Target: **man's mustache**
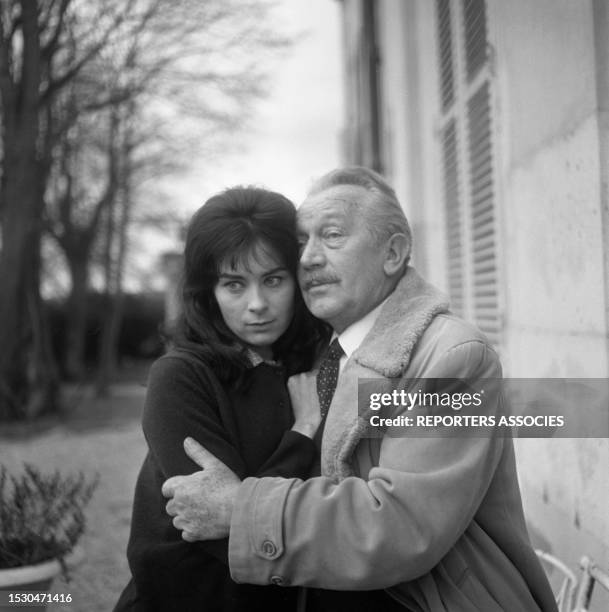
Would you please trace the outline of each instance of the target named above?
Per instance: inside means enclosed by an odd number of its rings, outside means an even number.
[[[326,284],[337,283],[340,279],[334,276],[324,275],[308,275],[304,277],[301,277],[300,282],[301,287],[303,290],[307,290],[315,286]]]

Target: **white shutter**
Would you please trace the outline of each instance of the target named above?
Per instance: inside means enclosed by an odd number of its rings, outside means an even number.
[[[496,232],[492,105],[487,34],[486,7],[484,0],[436,0],[441,111],[441,139],[446,227],[448,288],[453,311],[473,321],[497,344],[500,340],[500,328]]]
[[[457,137],[455,121],[453,120],[443,129],[444,193],[448,265],[448,287],[451,307],[454,312],[463,316],[465,303],[464,286],[463,238],[461,205],[459,195],[459,175]]]
[[[487,26],[486,19],[486,11],[485,0],[464,0],[462,12],[463,16],[463,31],[466,65],[466,69],[468,82],[472,81],[483,67],[488,58]]]
[[[468,102],[469,163],[471,204],[470,206],[472,274],[472,294],[471,298],[474,320],[493,342],[498,343],[500,330],[496,255],[495,202],[493,167],[490,94],[488,82],[484,82]]]
[[[443,111],[449,110],[454,102],[454,81],[453,52],[451,18],[450,5],[449,0],[437,0],[439,53],[441,98]]]

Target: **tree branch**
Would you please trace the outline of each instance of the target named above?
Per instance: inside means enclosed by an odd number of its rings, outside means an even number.
[[[0,11],[0,94],[2,95],[3,107],[3,111],[12,115],[15,109],[15,90],[14,75],[12,74],[11,45],[12,34],[5,35],[5,27],[2,11]]]
[[[56,52],[61,35],[64,29],[64,18],[71,0],[62,0],[58,10],[57,21],[53,33],[46,44],[42,47],[41,52],[42,56],[46,59],[50,59],[54,54]],[[50,24],[50,20],[53,7],[56,3],[56,0],[52,0],[52,2],[48,12],[48,19],[46,20],[45,29]]]
[[[38,8],[37,3],[26,0],[21,0],[21,12],[23,23],[23,57],[21,69],[21,109],[24,114],[30,115],[37,112],[40,78],[40,56],[38,22]],[[34,120],[31,116],[27,120]]]
[[[46,88],[41,95],[41,100],[42,104],[48,103],[51,97],[77,76],[84,66],[88,64],[92,59],[98,55],[108,42],[111,36],[119,27],[124,20],[134,4],[134,0],[130,0],[124,10],[115,15],[111,23],[102,34],[100,39],[87,50],[80,59],[66,69],[64,73],[53,78],[50,74],[48,83]]]

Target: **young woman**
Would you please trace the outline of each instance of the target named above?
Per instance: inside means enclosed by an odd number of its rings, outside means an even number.
[[[327,337],[326,328],[306,311],[296,283],[298,248],[295,233],[295,207],[280,194],[256,188],[232,188],[208,200],[192,219],[187,233],[184,257],[183,308],[171,350],[152,365],[142,426],[149,448],[136,487],[128,557],[132,576],[114,611],[246,611],[295,609],[296,589],[235,584],[231,579],[227,565],[227,540],[186,543],[166,513],[160,486],[170,476],[190,473],[200,469],[184,453],[182,443],[187,435],[196,439],[241,477],[264,476],[307,477],[315,456],[314,434],[319,424],[319,409],[314,402],[291,402],[286,386],[287,377],[310,370],[318,347]]]

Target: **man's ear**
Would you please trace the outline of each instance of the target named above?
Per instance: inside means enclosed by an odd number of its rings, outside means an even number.
[[[404,265],[410,254],[411,245],[407,235],[400,233],[396,233],[391,236],[385,245],[385,260],[383,265],[386,276],[393,276],[403,271]]]

